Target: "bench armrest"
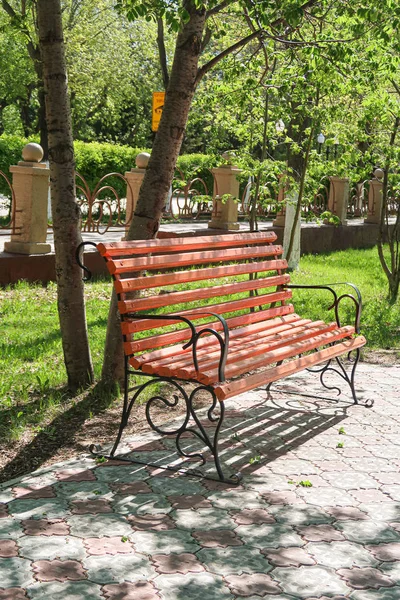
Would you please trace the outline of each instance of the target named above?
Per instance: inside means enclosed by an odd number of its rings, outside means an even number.
[[[131,319],[147,319],[181,321],[187,324],[191,330],[192,335],[188,342],[182,347],[185,349],[192,346],[193,363],[196,371],[200,370],[197,355],[197,345],[198,341],[203,334],[207,333],[215,336],[220,344],[221,354],[218,369],[218,375],[220,383],[225,381],[225,368],[229,346],[229,329],[224,317],[213,312],[206,311],[200,313],[198,312],[194,313],[196,317],[203,316],[214,316],[221,322],[224,334],[223,336],[211,327],[204,327],[198,332],[194,323],[186,316],[176,315],[172,314],[168,315],[162,314],[145,314],[129,313],[124,315]],[[190,317],[190,312],[186,314]]]
[[[354,302],[356,310],[354,327],[356,333],[360,333],[360,322],[362,307],[362,299],[360,290],[354,284],[346,282],[338,282],[334,283],[330,283],[322,285],[308,285],[286,284],[283,286],[291,289],[318,289],[330,291],[334,297],[332,305],[328,307],[328,310],[334,309],[336,322],[340,328],[341,325],[339,315],[339,303],[345,298],[349,298]],[[350,286],[355,292],[357,299],[353,294],[347,293],[342,294],[339,296],[333,288],[339,286]]]

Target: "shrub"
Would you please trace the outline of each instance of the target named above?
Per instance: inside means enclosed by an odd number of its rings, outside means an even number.
[[[11,180],[11,175],[8,168],[12,165],[17,165],[22,159],[21,153],[23,148],[28,142],[28,140],[15,135],[4,134],[0,136],[0,170],[5,174],[7,178]],[[10,190],[4,178],[0,176],[0,193],[10,198]]]

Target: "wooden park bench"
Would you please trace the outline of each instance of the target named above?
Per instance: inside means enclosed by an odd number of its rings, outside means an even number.
[[[289,375],[318,366],[322,385],[326,373],[332,369],[348,383],[353,399],[357,403],[354,378],[361,348],[367,341],[359,333],[361,298],[357,289],[351,283],[351,293],[338,294],[333,287],[348,284],[336,284],[309,286],[291,285],[286,262],[282,257],[283,247],[275,244],[276,236],[272,231],[200,237],[173,238],[97,244],[97,249],[105,260],[117,293],[125,355],[125,395],[120,429],[110,456],[115,453],[133,406],[140,395],[156,382],[167,382],[174,391],[165,399],[159,389],[147,400],[146,415],[150,426],[156,431],[175,436],[178,452],[183,456],[190,456],[181,448],[181,437],[188,432],[198,437],[212,453],[219,478],[223,481],[233,481],[225,476],[219,459],[218,440],[224,417],[225,402],[241,393],[271,384]],[[332,307],[335,322],[314,321],[296,314],[291,300],[293,287],[330,291],[333,296]],[[178,394],[184,401],[186,415],[181,426],[173,431],[165,431],[153,422],[151,412],[155,401],[162,402],[166,408],[178,404]],[[212,436],[193,406],[199,393],[211,395],[211,407],[206,415],[214,427]],[[339,318],[339,305],[345,297],[354,303],[355,320],[353,325],[342,325]],[[146,381],[130,389],[129,378],[136,375],[146,376]],[[348,367],[339,357],[351,357]]]

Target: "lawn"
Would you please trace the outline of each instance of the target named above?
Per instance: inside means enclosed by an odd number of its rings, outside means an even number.
[[[16,440],[24,435],[42,433],[50,437],[56,435],[53,424],[56,417],[81,401],[83,397],[70,398],[65,387],[66,375],[62,357],[61,340],[58,327],[55,284],[50,283],[46,288],[22,282],[13,287],[0,291],[2,328],[3,333],[0,343],[0,436],[5,440]],[[400,351],[400,317],[399,304],[390,307],[386,300],[386,281],[378,260],[376,249],[364,250],[349,250],[323,255],[302,257],[299,271],[292,273],[292,282],[304,284],[344,281],[355,283],[361,290],[364,303],[362,319],[362,333],[367,337],[369,349],[392,349]],[[87,316],[92,357],[97,379],[100,374],[111,285],[110,281],[98,281],[86,284]],[[324,318],[333,321],[333,315],[325,311],[332,297],[328,294],[294,290],[294,302],[296,310],[301,315],[317,319]],[[349,300],[343,307],[343,323],[351,323],[352,305]],[[86,405],[86,417],[92,415],[91,405]],[[93,406],[97,407],[102,404],[94,397]]]

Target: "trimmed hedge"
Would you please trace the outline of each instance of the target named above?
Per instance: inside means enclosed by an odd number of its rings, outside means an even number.
[[[141,152],[151,152],[150,149],[133,148],[129,146],[106,143],[74,141],[76,167],[77,171],[85,180],[92,191],[102,177],[113,172],[124,175],[128,171],[135,167],[136,156]],[[213,177],[209,170],[222,161],[219,157],[197,154],[179,156],[178,161],[178,166],[182,171],[186,180],[198,177],[204,180],[209,194],[212,194],[213,186]],[[30,141],[38,141],[32,139],[28,140],[17,136],[2,134],[0,138],[0,169],[10,179],[9,166],[17,164],[21,159],[22,148]],[[105,180],[104,185],[113,185],[120,196],[124,196],[126,191],[123,181],[117,178]],[[4,179],[0,177],[0,193],[9,196],[9,189]],[[194,185],[201,193],[205,193],[204,187],[199,182]],[[176,175],[176,181],[182,179],[177,170]]]

